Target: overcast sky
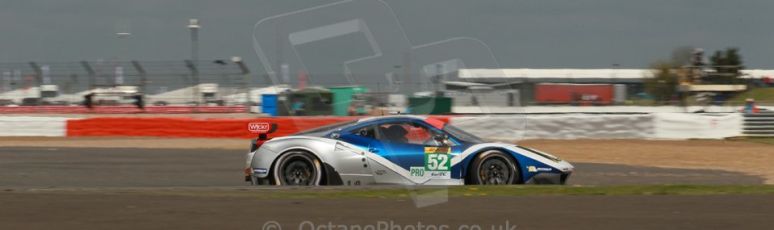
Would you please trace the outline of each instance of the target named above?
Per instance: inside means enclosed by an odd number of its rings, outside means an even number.
[[[501,67],[514,68],[607,68],[617,63],[622,67],[641,68],[660,58],[667,58],[673,48],[681,46],[701,47],[709,51],[729,47],[739,47],[748,68],[774,68],[774,0],[697,0],[689,1],[667,0],[517,0],[505,1],[483,0],[401,0],[387,2],[413,46],[455,37],[477,38],[490,47]],[[254,70],[263,71],[253,45],[254,26],[261,19],[293,11],[306,9],[335,1],[256,1],[223,0],[213,1],[167,0],[4,0],[0,9],[0,62],[53,61],[71,61],[120,58],[144,60],[178,60],[190,57],[189,34],[186,25],[189,18],[198,18],[201,22],[201,59],[227,58],[241,55]],[[115,33],[126,31],[133,33],[128,39],[117,39]]]

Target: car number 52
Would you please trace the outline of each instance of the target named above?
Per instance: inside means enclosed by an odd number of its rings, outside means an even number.
[[[426,169],[430,171],[448,171],[450,167],[449,155],[447,154],[426,154]]]

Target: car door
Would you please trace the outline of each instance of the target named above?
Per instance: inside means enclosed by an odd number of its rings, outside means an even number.
[[[356,127],[352,129],[343,130],[336,132],[337,139],[352,145],[358,149],[352,151],[351,147],[341,148],[337,146],[332,154],[336,154],[337,165],[337,169],[342,179],[343,185],[359,185],[372,184],[375,180],[376,176],[371,166],[372,162],[367,160],[364,151],[374,152],[368,148],[378,147],[379,142],[376,138],[374,132],[374,128],[372,125]],[[357,153],[353,156],[353,151]]]
[[[364,126],[356,127],[349,130],[346,130],[339,134],[339,139],[340,139],[358,147],[362,150],[377,154],[379,154],[382,147],[381,142],[376,136],[377,134],[375,125],[366,125]]]
[[[455,148],[454,143],[444,143],[434,140],[436,136],[444,133],[440,130],[435,129],[424,123],[417,121],[410,120],[404,121],[388,122],[377,125],[377,138],[381,141],[382,149],[380,155],[409,172],[409,177],[420,178],[443,179],[451,179],[451,158],[458,153],[459,148]]]
[[[373,176],[374,182],[378,184],[411,184],[415,183],[407,177],[405,172],[393,162],[400,159],[391,154],[393,152],[386,149],[384,141],[377,137],[381,134],[377,130],[378,124],[373,124],[362,126],[343,131],[338,138],[361,149],[376,155],[367,158],[366,168]]]

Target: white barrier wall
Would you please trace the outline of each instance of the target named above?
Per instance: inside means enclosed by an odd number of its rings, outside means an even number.
[[[653,114],[617,115],[597,114],[529,115],[485,116],[477,116],[455,117],[451,118],[451,123],[467,131],[484,138],[505,141],[513,141],[527,139],[719,139],[742,135],[742,114],[703,114],[681,113],[655,113]]]
[[[450,121],[453,125],[482,138],[506,141],[518,140],[523,139],[525,133],[528,133],[525,128],[527,123],[526,118],[527,120],[528,115],[491,116],[484,115],[479,116],[473,116],[451,117]]]
[[[69,118],[59,117],[12,117],[0,117],[0,136],[66,136],[66,120]]]
[[[686,107],[678,106],[592,106],[558,106],[525,106],[521,107],[495,106],[454,106],[451,111],[455,113],[472,114],[480,114],[484,115],[488,114],[507,113],[687,113],[702,111],[709,113],[727,113],[738,112],[743,106],[690,106]]]
[[[720,139],[728,137],[738,136],[742,135],[743,116],[739,113],[723,114],[698,114],[676,113],[654,113],[655,131],[654,138],[665,139],[689,139],[693,138],[714,139]]]
[[[451,119],[452,124],[478,136],[486,138],[507,141],[526,139],[616,139],[625,138],[629,139],[646,138],[653,136],[653,120],[650,114],[638,115],[606,115],[584,114],[564,114],[562,115],[523,115],[455,117]]]
[[[526,132],[524,136],[525,139],[580,139],[584,138],[607,139],[637,139],[648,138],[654,133],[652,116],[644,114],[642,115],[623,115],[581,114],[569,115],[551,115],[535,116],[527,119]]]

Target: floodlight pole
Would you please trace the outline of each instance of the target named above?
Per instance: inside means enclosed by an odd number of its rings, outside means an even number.
[[[193,69],[198,70],[197,66],[198,62],[198,32],[201,27],[200,27],[198,19],[189,19],[189,23],[187,27],[190,31],[191,47],[191,60]],[[199,81],[198,71],[192,71],[192,80],[194,85],[192,90],[194,95],[193,99],[197,107],[201,103],[200,99],[199,87],[200,82]]]
[[[35,74],[35,81],[39,88],[42,83],[42,70],[40,66],[35,62],[29,62],[30,67],[34,70]]]
[[[193,61],[189,60],[186,60],[184,61],[186,66],[189,70],[190,71],[192,76],[199,76],[198,75],[198,70]],[[195,106],[198,106],[198,100],[196,100],[196,94],[199,92],[198,87],[198,79],[193,79],[193,77],[192,78],[192,84],[195,84],[192,90],[196,104]]]
[[[41,89],[42,81],[42,70],[40,66],[35,62],[29,62],[30,67],[34,70],[35,74],[35,78],[38,94],[38,98],[41,98],[42,101],[42,87]]]
[[[146,91],[147,77],[147,73],[140,63],[138,61],[134,60],[130,62],[139,75],[140,79],[140,90],[139,90],[144,96],[147,92]]]
[[[87,73],[88,80],[89,84],[89,91],[93,90],[95,87],[96,82],[95,77],[96,77],[96,73],[89,63],[86,61],[81,61],[80,63],[81,65]]]
[[[121,55],[129,61],[128,54],[127,56],[129,46],[128,44],[128,40],[132,34],[128,32],[116,32],[115,34],[119,44],[118,43],[117,53],[114,59],[114,71],[119,67],[124,68],[121,64]],[[114,86],[118,86],[118,74],[114,72],[113,84]],[[127,82],[123,79],[124,77],[122,72],[121,76],[122,80],[120,85],[123,85]]]
[[[242,77],[241,78],[243,83],[242,85],[246,98],[245,102],[249,112],[249,107],[253,104],[251,99],[249,83],[248,79],[250,71],[242,60],[242,58],[236,56],[231,58],[231,61],[235,63],[240,68]]]
[[[435,97],[439,97],[443,96],[441,86],[443,78],[443,67],[445,67],[441,64],[439,63],[437,64],[436,65],[436,75],[433,80],[435,91]]]

